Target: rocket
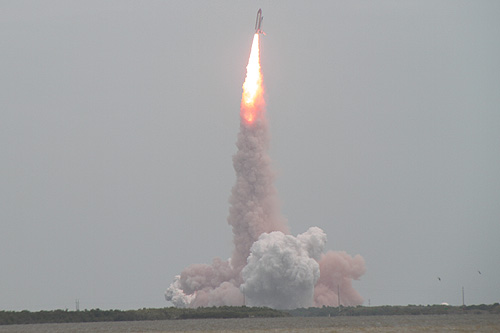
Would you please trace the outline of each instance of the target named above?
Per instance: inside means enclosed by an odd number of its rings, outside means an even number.
[[[262,19],[263,21],[262,11],[260,8],[257,13],[255,28],[255,33],[258,34],[265,34],[261,29]]]

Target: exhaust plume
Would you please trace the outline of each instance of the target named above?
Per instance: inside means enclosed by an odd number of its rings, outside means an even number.
[[[278,231],[262,234],[252,246],[247,265],[243,269],[242,274],[244,281],[240,288],[245,295],[247,306],[265,306],[280,309],[290,309],[313,306],[314,287],[320,275],[319,265],[317,261],[326,241],[326,235],[320,228],[312,227],[307,232],[294,237]]]
[[[352,286],[352,280],[358,280],[365,272],[365,263],[363,258],[359,255],[352,257],[343,251],[328,251],[326,254],[322,254],[319,263],[321,274],[318,282],[315,288],[314,295],[314,300],[315,306],[353,306],[363,304],[363,299]],[[340,291],[340,298],[337,292]]]
[[[320,228],[314,227],[296,237],[290,235],[286,221],[280,213],[277,192],[273,184],[275,176],[271,167],[271,160],[268,154],[270,138],[263,94],[263,81],[260,69],[259,34],[255,33],[245,77],[240,112],[240,130],[236,144],[237,151],[233,158],[233,165],[236,175],[236,182],[231,191],[228,224],[232,227],[234,248],[231,258],[225,261],[216,257],[211,264],[194,264],[187,267],[176,277],[165,292],[165,299],[178,307],[192,307],[234,305],[266,306],[281,309],[327,305],[338,305],[337,289],[342,291],[341,305],[362,304],[363,300],[352,287],[351,281],[360,277],[364,272],[364,260],[359,255],[353,258],[343,252],[330,252],[323,254],[327,236]]]

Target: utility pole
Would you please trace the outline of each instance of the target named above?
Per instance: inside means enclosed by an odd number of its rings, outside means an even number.
[[[465,309],[464,294],[464,288],[462,285],[462,298],[463,308]]]
[[[77,313],[79,310],[79,299],[76,299],[75,302],[75,306]]]
[[[339,313],[341,312],[341,308],[340,295],[340,285],[338,285],[338,303]]]

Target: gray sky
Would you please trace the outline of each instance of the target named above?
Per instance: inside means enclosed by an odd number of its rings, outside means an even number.
[[[169,306],[162,295],[176,274],[191,263],[210,263],[214,257],[228,258],[232,251],[232,234],[227,222],[229,194],[235,178],[231,158],[236,149],[241,93],[257,9],[262,7],[264,18],[261,57],[272,136],[271,154],[278,177],[276,185],[293,235],[314,226],[322,228],[328,235],[327,248],[364,256],[368,272],[354,286],[369,304],[461,304],[463,285],[467,304],[500,302],[500,1],[317,1],[310,3],[295,1],[0,1],[0,310],[74,308],[77,297],[81,308],[126,309]]]

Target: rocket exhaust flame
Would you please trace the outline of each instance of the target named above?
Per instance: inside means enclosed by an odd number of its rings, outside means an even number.
[[[263,107],[264,100],[263,99],[262,76],[260,69],[259,34],[255,32],[254,36],[251,51],[247,68],[246,78],[243,85],[243,93],[241,105],[241,118],[249,125],[253,123],[258,117]]]
[[[228,224],[232,226],[234,248],[232,257],[226,261],[216,258],[211,265],[203,264],[193,264],[184,269],[172,282],[165,293],[165,298],[178,307],[192,307],[233,305],[266,306],[281,309],[328,305],[333,306],[339,305],[338,289],[342,288],[342,305],[362,305],[363,299],[352,287],[352,281],[365,273],[364,259],[358,255],[353,258],[344,252],[323,251],[327,236],[320,228],[314,227],[296,237],[289,234],[286,221],[280,213],[276,188],[273,183],[274,177],[268,152],[270,138],[265,110],[259,48],[259,32],[255,31],[242,93],[240,130],[236,145],[238,149],[233,158],[233,164],[236,174],[236,182],[231,191]],[[262,18],[260,9],[258,13],[259,31]]]

